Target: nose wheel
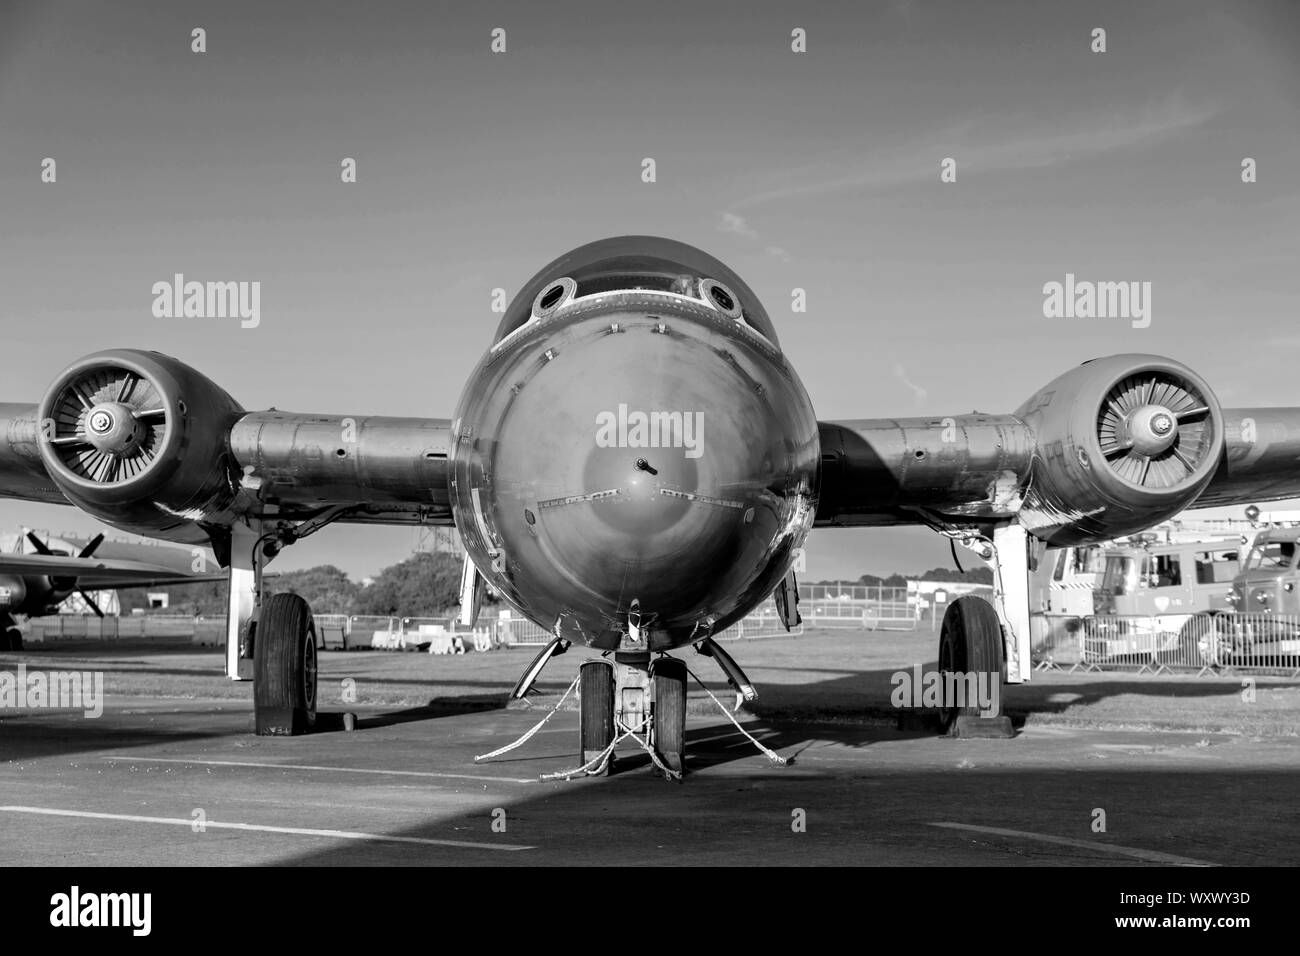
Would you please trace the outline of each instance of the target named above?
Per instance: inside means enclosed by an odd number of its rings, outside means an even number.
[[[680,775],[685,772],[686,670],[685,662],[669,657],[661,657],[651,665],[653,684],[652,722],[652,746],[666,766]]]
[[[579,683],[580,736],[579,749],[583,767],[592,767],[591,775],[606,775],[612,771],[614,754],[605,754],[618,738],[634,737],[652,754],[652,761],[667,778],[680,781],[685,770],[686,666],[682,661],[665,656],[651,661],[648,654],[616,654],[615,660],[601,659],[586,661],[581,665]]]
[[[692,674],[683,660],[662,655],[652,661],[649,650],[623,650],[581,663],[578,676],[547,715],[512,743],[474,758],[476,762],[500,756],[526,743],[560,711],[576,687],[579,701],[579,767],[541,775],[542,780],[568,780],[590,776],[605,776],[611,774],[617,745],[629,740],[647,754],[654,769],[671,781],[682,782],[685,772],[686,678]],[[696,649],[719,661],[741,700],[751,700],[756,696],[747,678],[731,658],[710,639],[704,639]],[[746,730],[708,688],[701,684],[703,691],[746,739],[774,763],[783,767],[790,762],[765,746]],[[521,680],[515,696],[522,697],[549,655],[545,650]],[[629,615],[629,633],[639,633],[640,622]]]
[[[603,659],[585,661],[580,668],[579,691],[579,713],[580,731],[579,756],[584,766],[593,761],[610,746],[614,739],[614,668],[610,661]],[[614,759],[604,762],[601,775],[608,775]]]

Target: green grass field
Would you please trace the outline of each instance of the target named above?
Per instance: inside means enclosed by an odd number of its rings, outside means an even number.
[[[1005,689],[1004,707],[1017,723],[1228,733],[1257,737],[1300,734],[1300,681],[1256,677],[1252,702],[1243,691],[1243,677],[1142,676],[1129,672],[1075,674],[1037,672],[1030,683]],[[938,639],[931,631],[900,632],[819,630],[797,637],[779,637],[729,642],[726,647],[747,672],[761,696],[749,709],[758,716],[777,721],[894,722],[900,713],[890,705],[891,676],[916,664],[933,667]],[[453,656],[377,651],[322,652],[320,656],[320,707],[325,710],[374,707],[472,710],[499,707],[537,649],[518,648]],[[71,643],[36,645],[21,654],[0,654],[0,668],[11,671],[21,660],[32,670],[103,670],[108,695],[197,699],[251,699],[251,684],[230,682],[222,676],[222,655],[216,648]],[[576,676],[579,663],[591,652],[576,648],[550,662],[532,705],[551,705]],[[718,697],[730,705],[733,699],[715,663],[689,650],[679,655]],[[692,687],[691,712],[706,713],[714,707],[698,687]],[[355,681],[356,704],[343,701],[344,680]]]

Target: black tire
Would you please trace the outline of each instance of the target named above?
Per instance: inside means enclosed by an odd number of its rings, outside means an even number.
[[[613,667],[609,661],[602,659],[584,661],[580,668],[579,691],[580,731],[579,752],[580,760],[584,764],[606,749],[614,739],[614,695],[615,685]],[[606,766],[612,765],[612,758]]]
[[[984,712],[977,706],[955,707],[955,701],[946,700],[947,679],[944,679],[944,699],[940,709],[940,726],[946,733],[960,715],[993,717],[1002,715],[1001,685],[1005,680],[1005,662],[1001,624],[993,607],[981,598],[967,595],[960,597],[949,605],[941,625],[938,669],[941,675],[951,672],[980,674],[980,681],[998,682],[998,706],[995,714]]]
[[[663,657],[656,660],[651,667],[653,682],[653,700],[652,745],[660,758],[670,769],[680,772],[685,771],[685,731],[687,687],[687,670],[684,662],[674,658]]]
[[[254,698],[256,733],[263,736],[301,735],[309,732],[315,721],[317,696],[316,641],[314,622],[307,602],[296,594],[275,594],[262,605],[254,637]]]

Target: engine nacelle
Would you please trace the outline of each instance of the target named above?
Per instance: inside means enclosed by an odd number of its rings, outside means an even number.
[[[48,475],[74,504],[117,528],[178,540],[201,540],[196,522],[220,516],[232,504],[238,484],[227,442],[231,427],[244,409],[212,380],[174,358],[152,351],[120,349],[97,352],[74,363],[57,378],[39,404],[40,454]]]
[[[1181,363],[1156,355],[1128,354],[1089,361],[1051,381],[1015,413],[1035,435],[1036,453],[1019,517],[1023,527],[1055,547],[1097,541],[1143,530],[1172,516],[1191,505],[1212,479],[1224,451],[1224,434],[1221,407],[1206,382]]]

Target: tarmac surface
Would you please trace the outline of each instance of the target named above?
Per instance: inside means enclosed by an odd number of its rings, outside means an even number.
[[[625,745],[612,776],[542,783],[540,774],[576,768],[577,713],[563,709],[525,745],[495,760],[475,763],[474,756],[510,743],[549,709],[486,708],[480,699],[453,707],[348,706],[359,717],[355,731],[344,731],[340,706],[328,707],[317,732],[300,738],[255,738],[248,699],[177,699],[157,694],[109,694],[101,718],[90,720],[73,711],[9,711],[0,717],[0,864],[7,865],[491,865],[652,863],[758,865],[1240,865],[1300,863],[1300,738],[1178,730],[1131,730],[1030,723],[1012,740],[958,740],[880,720],[824,722],[741,716],[743,725],[793,764],[782,768],[764,758],[716,710],[691,706],[689,774],[680,785],[661,778],[637,748]]]

